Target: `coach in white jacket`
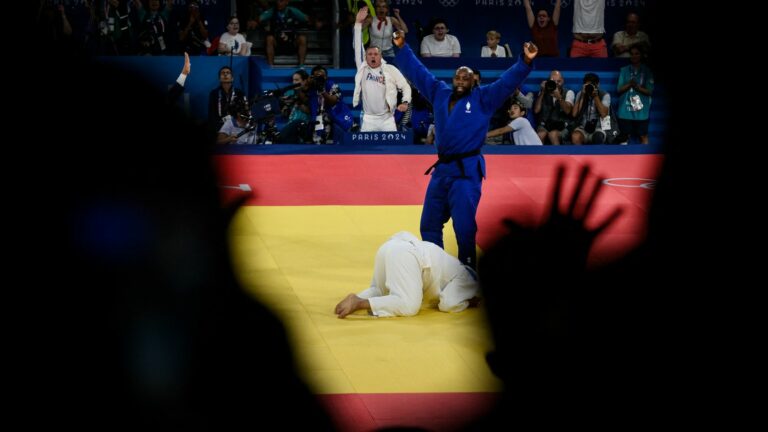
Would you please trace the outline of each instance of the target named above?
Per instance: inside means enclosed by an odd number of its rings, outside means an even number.
[[[375,260],[373,277],[370,287],[358,294],[349,294],[336,306],[335,312],[340,319],[358,310],[368,309],[371,315],[379,317],[412,316],[418,313],[422,305],[435,307],[444,312],[460,312],[468,307],[477,305],[479,287],[476,273],[471,269],[433,243],[420,240],[410,233],[403,231],[394,235],[379,248]]]
[[[355,86],[352,105],[356,107],[360,102],[361,92],[363,101],[363,115],[361,127],[361,132],[378,131],[394,132],[398,130],[393,116],[395,109],[405,112],[411,99],[411,89],[405,78],[397,68],[386,63],[382,58],[379,47],[370,47],[366,50],[363,49],[362,40],[362,24],[368,13],[368,8],[363,8],[358,11],[354,28],[353,44],[357,71],[355,78]],[[403,93],[402,103],[397,106],[397,92],[399,88]]]

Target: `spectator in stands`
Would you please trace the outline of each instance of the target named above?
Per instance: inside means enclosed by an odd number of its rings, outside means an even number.
[[[532,124],[534,124],[532,116],[533,96],[532,92],[528,92],[527,94],[523,94],[518,87],[509,98],[507,98],[504,102],[494,113],[489,123],[489,129],[497,129],[506,126],[509,122],[509,116],[508,112],[513,102],[519,102],[526,110],[526,116]],[[506,142],[511,143],[511,135],[507,134],[487,136],[485,143],[491,145],[502,144]],[[477,87],[482,84],[482,75],[480,69],[473,69],[474,86]]]
[[[352,29],[356,21],[356,16],[361,6],[369,8],[369,15],[375,15],[376,10],[371,0],[364,0],[360,1],[354,0],[348,0],[345,2],[339,2],[340,12],[339,22],[337,26],[340,30]],[[370,37],[369,32],[367,27],[363,27],[363,44],[365,45],[369,43]]]
[[[651,96],[654,88],[654,78],[651,70],[644,62],[644,56],[640,45],[634,45],[630,50],[630,64],[620,69],[617,87],[619,98],[617,111],[619,130],[631,137],[639,137],[640,144],[648,144],[649,113],[652,100]]]
[[[504,46],[500,45],[501,35],[500,33],[494,30],[492,30],[486,33],[487,45],[482,47],[481,52],[481,57],[507,57],[507,53]]]
[[[540,91],[535,101],[533,110],[538,122],[537,132],[543,143],[548,140],[551,145],[559,145],[569,139],[571,119],[575,100],[574,91],[564,88],[564,80],[561,73],[556,69],[550,72],[549,80],[541,81]]]
[[[93,11],[90,2],[72,2],[68,4],[56,4],[45,2],[39,11],[37,26],[40,31],[41,46],[49,47],[49,51],[53,51],[73,55],[80,55],[86,44],[90,32],[95,29]],[[131,24],[129,15],[129,25]]]
[[[482,83],[482,74],[480,70],[481,69],[475,68],[473,70],[472,68],[473,74],[473,87],[477,87],[481,85]]]
[[[605,58],[608,56],[607,45],[604,39],[605,30],[604,26],[605,4],[605,0],[574,0],[574,6],[573,29],[573,39],[570,52],[570,57],[584,57]]]
[[[268,0],[237,0],[237,11],[240,22],[246,22],[246,40],[252,42],[254,39],[259,37],[258,33],[260,25],[260,18],[261,14],[270,8]]]
[[[274,58],[276,53],[293,52],[294,48],[298,50],[298,57],[299,67],[303,67],[305,61],[307,49],[307,36],[296,34],[300,24],[307,24],[310,18],[297,8],[288,6],[289,0],[276,0],[275,6],[261,14],[260,21],[266,35],[265,44],[267,61],[270,66],[274,65]]]
[[[229,106],[236,97],[247,100],[245,93],[241,89],[233,87],[234,78],[232,69],[227,66],[222,66],[219,71],[219,77],[220,85],[209,93],[208,112],[208,124],[210,129],[216,132],[219,131],[223,123],[224,119],[230,112]]]
[[[518,104],[525,109],[523,115],[533,128],[536,123],[533,114],[533,105],[534,97],[532,91],[524,94],[517,87],[513,94],[508,98],[504,102],[500,108],[496,110],[489,124],[489,129],[493,130],[507,126],[509,122],[509,111],[513,103]],[[486,144],[496,145],[497,144],[513,143],[511,134],[503,134],[486,138]]]
[[[491,137],[500,136],[512,132],[513,136],[514,144],[519,145],[542,145],[542,141],[532,127],[531,124],[525,116],[527,111],[523,104],[517,101],[511,103],[508,113],[510,121],[507,126],[489,131],[485,137]]]
[[[527,110],[530,110],[533,106],[534,100],[532,91],[524,94],[523,94],[519,87],[515,89],[515,90],[511,98],[513,102],[519,102],[521,106]]]
[[[200,55],[205,53],[210,43],[208,39],[209,35],[207,20],[200,14],[200,5],[199,0],[190,0],[187,4],[187,13],[183,19],[177,22],[177,27],[179,34],[179,43],[182,51],[192,55]]]
[[[250,108],[247,102],[244,98],[235,97],[229,105],[229,115],[225,116],[216,140],[217,144],[256,144],[258,138],[256,128],[256,123],[252,121]]]
[[[227,27],[227,32],[223,33],[219,38],[218,51],[220,55],[230,55],[247,56],[251,55],[251,49],[252,43],[246,41],[244,36],[239,33],[240,26],[238,17],[233,15],[229,17]]]
[[[400,15],[400,9],[393,9],[394,16],[388,16],[389,8],[389,0],[376,0],[375,5],[376,15],[372,17],[368,17],[363,24],[363,31],[367,28],[370,35],[370,43],[369,47],[379,47],[382,57],[394,57],[395,54],[391,38],[394,30],[398,30],[407,33],[408,29],[405,21]]]
[[[135,0],[133,4],[128,0],[105,0],[101,2],[91,2],[91,12],[94,26],[91,30],[95,52],[99,55],[129,55],[135,53],[133,29],[131,21],[132,5],[141,11],[141,4]]]
[[[47,49],[54,50],[61,52],[62,50],[71,51],[74,49],[73,42],[73,29],[63,4],[54,5],[48,2],[41,2],[40,9],[38,12],[37,29],[42,32],[43,40]]]
[[[368,10],[364,8],[358,11],[354,29],[353,42],[357,69],[352,106],[358,106],[362,95],[363,112],[361,132],[376,131],[397,131],[394,115],[395,110],[406,112],[411,99],[411,90],[410,86],[398,69],[383,60],[379,47],[373,45],[364,50],[362,44],[362,26],[368,14]],[[403,92],[401,104],[397,104],[398,90]]]
[[[348,294],[334,309],[340,319],[358,310],[368,310],[369,314],[378,317],[413,316],[418,313],[422,305],[435,307],[444,312],[460,312],[471,306],[478,305],[478,278],[474,270],[462,264],[455,258],[433,243],[422,241],[409,232],[403,231],[394,235],[378,249],[375,260],[373,275],[369,288],[357,294]]]
[[[138,53],[141,55],[165,55],[171,53],[171,44],[175,44],[175,40],[171,30],[169,16],[173,7],[173,0],[167,0],[166,5],[161,11],[160,6],[160,0],[148,0],[148,10],[143,8],[140,1],[136,0],[133,2],[137,9],[138,21],[140,25],[138,40]]]
[[[558,34],[558,28],[561,10],[561,0],[556,0],[554,10],[551,17],[546,9],[540,9],[534,14],[529,0],[523,0],[528,24],[531,31],[533,43],[539,48],[539,57],[559,57]]]
[[[422,144],[428,135],[430,126],[433,126],[433,115],[431,105],[418,91],[409,81],[411,92],[411,101],[408,105],[408,109],[401,117],[399,111],[395,112],[396,121],[401,130],[405,131],[409,129],[413,131],[413,144]]]
[[[458,256],[461,263],[474,267],[476,263],[476,247],[475,238],[477,230],[476,213],[481,194],[482,182],[485,176],[485,163],[481,150],[492,114],[515,89],[521,85],[532,69],[532,64],[537,52],[534,44],[525,43],[520,59],[502,74],[498,80],[489,85],[474,88],[472,70],[465,66],[458,68],[454,76],[452,88],[429,72],[406,44],[402,34],[395,33],[394,43],[401,48],[397,55],[397,63],[405,75],[433,106],[436,129],[438,161],[429,168],[425,174],[434,171],[426,192],[420,226],[423,239],[443,247],[443,225],[452,218],[459,249]]]
[[[574,115],[576,127],[571,135],[571,140],[574,145],[587,144],[601,144],[606,142],[606,137],[605,129],[609,129],[608,125],[603,124],[606,119],[609,121],[610,107],[611,101],[610,94],[599,89],[599,77],[593,73],[587,73],[584,77],[581,91],[576,96],[576,101],[572,111]]]
[[[461,51],[461,47],[459,41],[456,37],[447,34],[448,30],[446,21],[441,18],[436,18],[431,22],[432,34],[424,37],[421,43],[420,52],[422,57],[460,57]]]
[[[613,37],[613,40],[611,45],[613,52],[616,57],[630,57],[630,49],[634,46],[639,46],[642,51],[647,53],[650,47],[650,43],[648,35],[642,31],[639,31],[639,15],[631,11],[626,17],[625,30],[616,32]]]

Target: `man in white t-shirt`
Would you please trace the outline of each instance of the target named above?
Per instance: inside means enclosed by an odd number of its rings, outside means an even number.
[[[511,120],[508,125],[488,132],[486,137],[488,138],[497,136],[512,132],[515,145],[542,145],[542,141],[534,130],[530,122],[526,117],[526,109],[521,102],[515,100],[512,103],[508,112]]]
[[[388,64],[382,58],[380,48],[371,46],[367,50],[363,50],[362,39],[362,24],[366,19],[368,12],[367,7],[358,11],[354,28],[353,42],[356,65],[358,69],[355,78],[355,86],[352,103],[353,107],[358,105],[362,95],[363,109],[363,115],[361,127],[361,132],[378,131],[395,132],[397,128],[394,118],[395,109],[401,112],[405,112],[411,99],[411,87],[397,68]],[[402,102],[397,105],[397,96],[398,90],[403,91]]]
[[[421,42],[420,53],[422,57],[460,57],[461,51],[461,47],[458,39],[452,35],[448,35],[448,29],[445,20],[438,18],[433,21],[432,34],[424,37]]]
[[[468,307],[477,305],[479,301],[478,295],[479,287],[476,272],[433,243],[420,240],[410,233],[403,231],[394,235],[378,249],[375,260],[373,277],[369,288],[357,294],[348,294],[334,309],[340,319],[356,311],[367,309],[370,315],[379,317],[410,316],[416,315],[423,305],[436,307],[442,312],[460,312]]]

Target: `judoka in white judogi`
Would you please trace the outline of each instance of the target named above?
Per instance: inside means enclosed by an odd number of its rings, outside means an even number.
[[[351,293],[336,306],[335,312],[340,319],[357,310],[368,309],[372,315],[379,317],[406,316],[416,315],[422,306],[431,307],[437,306],[440,311],[449,312],[460,312],[472,305],[477,305],[479,287],[476,272],[433,243],[422,241],[409,232],[402,231],[394,235],[378,249],[375,260],[373,277],[369,288],[356,295]]]

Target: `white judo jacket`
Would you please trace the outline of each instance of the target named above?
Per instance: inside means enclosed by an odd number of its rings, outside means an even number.
[[[430,242],[421,241],[411,233],[403,231],[394,235],[379,248],[375,259],[374,272],[370,287],[357,295],[362,298],[368,299],[373,315],[380,317],[409,316],[416,315],[422,306],[437,306],[440,311],[449,312],[460,312],[468,307],[470,299],[478,294],[479,286],[476,273],[438,246]]]

